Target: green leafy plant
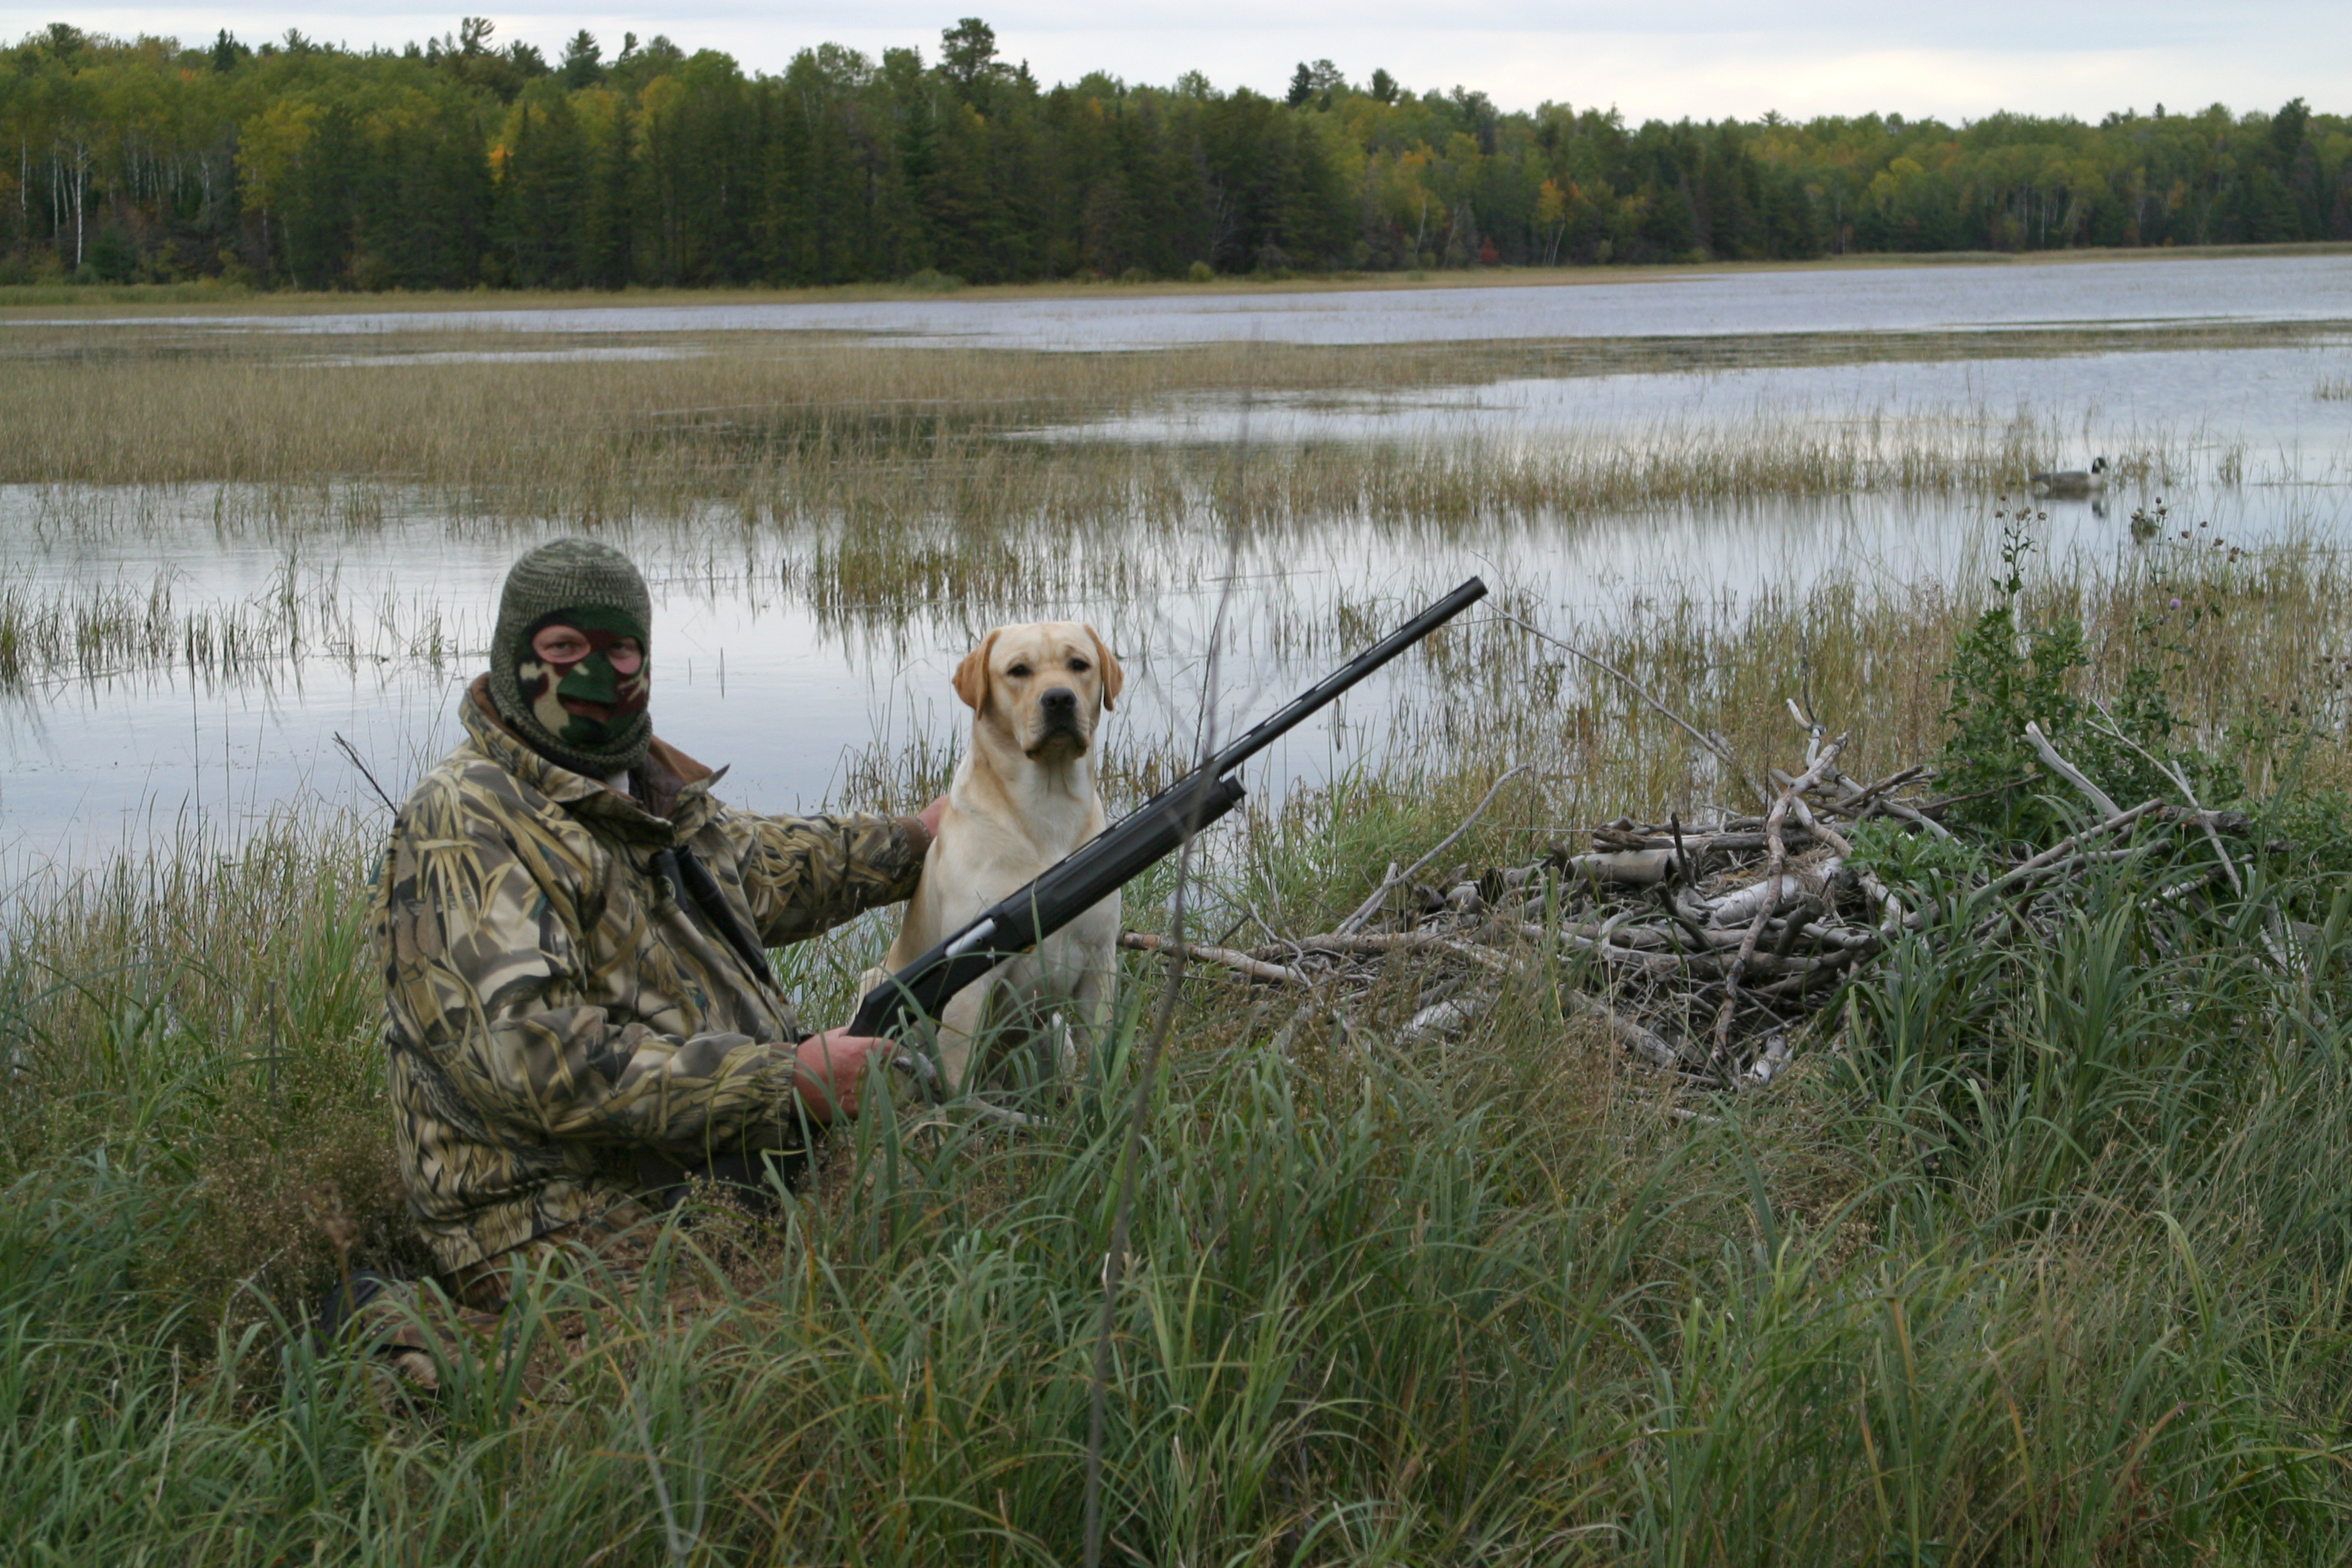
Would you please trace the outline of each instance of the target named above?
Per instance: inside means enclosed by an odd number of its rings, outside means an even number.
[[[2092,663],[2081,621],[2063,616],[2033,625],[2023,609],[2023,564],[2032,542],[2014,527],[2003,531],[2000,602],[1986,609],[1958,637],[1947,670],[1948,741],[1937,763],[1939,779],[1959,800],[1949,820],[2007,839],[2044,839],[2064,831],[2073,797],[2068,787],[2051,778],[2023,731],[2036,722],[2053,746],[2122,805],[2156,798],[2183,804],[2177,769],[2206,807],[2235,801],[2246,793],[2241,771],[2225,759],[2182,742],[2189,729],[2168,698],[2164,675],[2182,669],[2185,649],[2160,625],[2145,617],[2137,631],[2143,642],[2111,703],[2097,704],[2084,694],[2079,672]]]
[[[1951,730],[1937,772],[1950,794],[1966,797],[1952,810],[1955,820],[2008,837],[2029,837],[2045,825],[2046,809],[2037,805],[2030,781],[2039,767],[2023,729],[2033,721],[2060,745],[2081,730],[2085,705],[2070,689],[2070,676],[2089,663],[2080,623],[2065,617],[2039,627],[2027,625],[2022,613],[2023,565],[2032,542],[2015,527],[2003,531],[2001,599],[1980,614],[1958,639],[1945,678],[1949,695],[1943,717]]]

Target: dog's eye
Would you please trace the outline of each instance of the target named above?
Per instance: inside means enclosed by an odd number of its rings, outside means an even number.
[[[1085,673],[1090,667],[1088,662],[1082,658],[1073,658],[1068,662],[1067,668],[1073,672]]]
[[[1006,674],[1013,678],[1025,679],[1033,673],[1031,668],[1025,663],[1016,663],[1007,668]]]

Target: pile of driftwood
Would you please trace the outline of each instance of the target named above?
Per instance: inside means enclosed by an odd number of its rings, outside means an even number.
[[[2217,860],[2158,898],[2184,899],[2237,870],[2221,836],[2245,828],[2244,818],[2200,809],[2183,778],[2184,806],[2154,801],[2123,810],[2027,727],[2046,768],[2088,799],[2099,820],[2040,853],[1991,868],[1981,886],[1955,890],[1943,910],[1913,909],[1856,858],[1841,825],[1885,816],[1921,834],[1950,837],[1938,818],[1958,800],[1925,795],[1933,773],[1921,765],[1865,784],[1835,767],[1846,742],[1811,732],[1802,773],[1773,774],[1769,806],[1761,816],[1723,816],[1710,826],[1615,820],[1592,830],[1589,846],[1558,843],[1530,863],[1479,870],[1465,863],[1426,875],[1494,799],[1507,773],[1459,828],[1411,868],[1393,868],[1360,908],[1329,931],[1290,939],[1260,925],[1265,942],[1249,950],[1129,931],[1123,946],[1184,956],[1306,994],[1293,1029],[1323,1006],[1347,1028],[1347,999],[1368,992],[1393,954],[1419,954],[1420,1006],[1402,1033],[1407,1041],[1441,1038],[1467,1027],[1504,977],[1549,950],[1584,977],[1567,999],[1635,1056],[1654,1067],[1717,1085],[1765,1083],[1790,1061],[1794,1029],[1901,934],[1943,918],[2039,924],[2063,904],[2088,867],[2152,853],[2184,830],[2210,839]]]

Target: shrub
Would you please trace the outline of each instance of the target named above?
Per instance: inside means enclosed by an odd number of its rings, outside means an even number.
[[[2081,622],[2068,616],[2030,625],[2022,602],[2022,567],[2032,542],[2012,528],[2003,532],[2001,600],[1981,613],[1958,639],[1944,676],[1949,695],[1943,716],[1951,731],[1937,765],[1938,780],[1951,795],[1966,796],[1952,811],[1952,820],[2007,838],[2042,839],[2062,833],[2074,807],[2053,803],[2071,798],[2070,787],[2048,776],[2024,731],[2033,721],[2062,753],[2123,806],[2155,798],[2181,802],[2180,785],[2168,769],[2179,768],[2207,807],[2241,798],[2244,785],[2237,768],[2196,748],[2174,744],[2182,726],[2165,692],[2162,670],[2144,657],[2135,658],[2112,704],[2097,705],[2082,693],[2080,673],[2091,663]]]

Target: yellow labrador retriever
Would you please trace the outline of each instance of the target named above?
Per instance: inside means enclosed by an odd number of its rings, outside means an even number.
[[[884,962],[891,972],[901,968],[1102,831],[1107,819],[1096,785],[1097,735],[1102,713],[1111,710],[1124,682],[1119,662],[1091,626],[1075,621],[1007,626],[990,632],[955,671],[953,689],[973,711],[970,745],[954,773],[945,811],[900,930]],[[989,1064],[971,1060],[976,1044],[986,1038],[996,1050],[1032,1039],[1048,1014],[1067,1005],[1088,1032],[1098,1033],[1114,1005],[1120,901],[1115,891],[1029,953],[1008,961],[951,998],[943,1011],[938,1039],[942,1077],[953,1089],[973,1088]],[[1069,1069],[1066,1045],[1055,1066]]]

